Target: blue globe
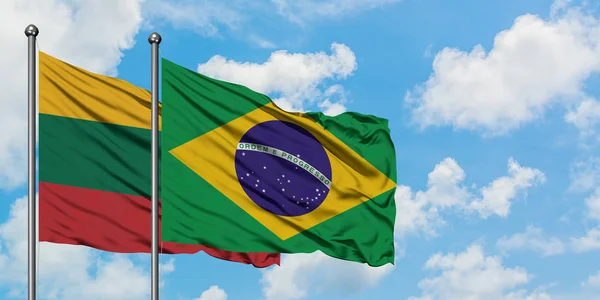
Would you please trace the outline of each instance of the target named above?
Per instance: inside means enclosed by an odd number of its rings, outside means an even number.
[[[328,155],[323,147],[315,137],[305,129],[294,123],[281,121],[267,121],[254,126],[243,135],[237,147],[235,158],[235,167],[238,180],[248,197],[260,207],[274,214],[282,216],[298,216],[306,214],[314,210],[322,204],[328,195],[331,185],[332,171]]]

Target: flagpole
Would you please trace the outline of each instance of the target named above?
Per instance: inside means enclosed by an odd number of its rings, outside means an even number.
[[[28,300],[36,300],[36,272],[37,270],[36,257],[37,235],[36,208],[36,119],[37,114],[36,109],[36,40],[39,30],[35,25],[32,24],[27,26],[24,32],[28,39]]]
[[[151,210],[152,216],[151,269],[151,300],[159,300],[159,260],[158,247],[159,243],[158,224],[158,62],[158,55],[159,45],[162,39],[158,33],[154,32],[149,36],[148,40],[151,45],[151,90],[152,94],[151,101],[151,129],[152,135],[151,152],[152,158],[151,183],[152,189],[151,202],[152,206]]]

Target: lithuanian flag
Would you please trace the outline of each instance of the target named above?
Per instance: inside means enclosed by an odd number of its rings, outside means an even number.
[[[39,51],[39,241],[87,246],[111,252],[132,253],[138,252],[149,253],[151,242],[151,168],[150,93],[123,80],[95,74],[68,64]],[[198,245],[165,242],[159,244],[162,253],[193,253],[204,251],[210,255],[225,260],[253,264],[259,268],[279,263],[279,254],[259,253],[252,254],[224,251]]]
[[[184,68],[164,58],[162,64],[163,127],[162,141],[163,237],[165,241],[207,245],[231,251],[256,252],[307,253],[319,250],[338,259],[369,263],[372,267],[394,262],[393,230],[396,211],[394,197],[396,174],[395,152],[386,120],[356,113],[345,113],[333,118],[319,113],[292,113],[281,110],[266,96],[239,85],[213,79]]]

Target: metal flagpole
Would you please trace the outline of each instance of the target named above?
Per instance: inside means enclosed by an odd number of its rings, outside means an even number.
[[[36,107],[36,40],[39,30],[34,24],[26,26],[25,33],[28,39],[28,300],[36,300],[36,277],[37,265],[36,260],[37,232],[36,211],[37,213],[36,200],[36,119],[37,114]]]
[[[158,221],[158,62],[159,54],[158,56],[159,45],[162,39],[160,35],[155,32],[150,35],[148,40],[151,45],[151,90],[152,94],[151,101],[151,130],[152,134],[151,153],[152,157],[151,161],[152,165],[151,178],[152,181],[151,186],[151,202],[152,206],[151,210],[152,216],[151,269],[151,300],[159,300],[159,256],[158,252],[159,248]]]

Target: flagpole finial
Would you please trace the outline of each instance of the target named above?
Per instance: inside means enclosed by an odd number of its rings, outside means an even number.
[[[150,44],[160,44],[162,40],[161,36],[157,32],[153,32],[149,37],[148,40]]]
[[[39,30],[35,25],[31,24],[27,26],[24,32],[26,33],[24,34],[28,37],[32,36],[37,37],[38,33],[39,35]]]

